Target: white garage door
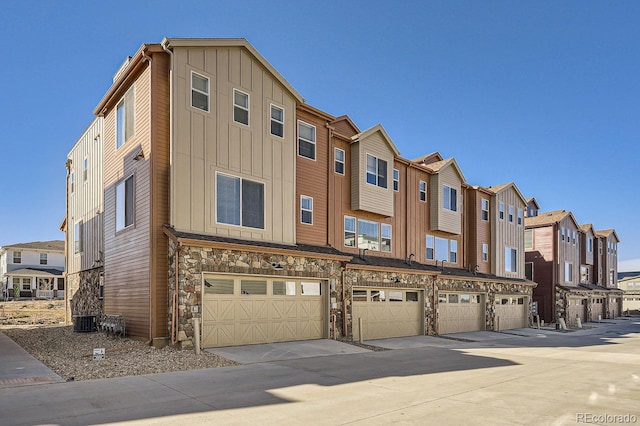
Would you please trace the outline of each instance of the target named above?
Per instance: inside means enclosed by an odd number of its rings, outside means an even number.
[[[591,308],[592,308],[591,317],[591,321],[597,321],[601,319],[605,318],[604,311],[604,298],[594,298],[596,299],[592,299]]]
[[[278,279],[241,276],[207,276],[203,282],[202,337],[203,347],[214,347],[313,339],[325,338],[325,290],[323,282],[311,280]]]
[[[485,320],[484,295],[477,293],[439,292],[438,297],[438,334],[445,334],[485,330]]]
[[[577,326],[577,318],[579,318],[582,323],[586,322],[586,315],[587,299],[583,298],[570,298],[568,299],[567,316],[566,320],[568,325],[573,326]]]
[[[364,288],[353,288],[353,308],[352,323],[354,340],[360,340],[359,318],[362,320],[362,340],[372,339],[417,335],[423,334],[424,315],[422,290],[413,289]]]
[[[496,327],[497,331],[518,328],[523,328],[528,326],[528,302],[525,297],[517,295],[496,295],[495,299],[496,309]]]

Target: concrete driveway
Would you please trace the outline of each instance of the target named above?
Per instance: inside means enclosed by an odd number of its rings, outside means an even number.
[[[414,337],[406,339],[416,347],[375,352],[368,351],[254,363],[233,367],[110,379],[0,389],[0,407],[3,425],[171,424],[268,424],[289,425],[312,424],[375,424],[558,425],[582,423],[619,424],[625,419],[640,423],[640,320],[624,320],[609,324],[595,324],[593,329],[568,333],[551,331],[493,336],[481,333],[483,342],[428,338],[423,341],[437,343],[416,345]]]

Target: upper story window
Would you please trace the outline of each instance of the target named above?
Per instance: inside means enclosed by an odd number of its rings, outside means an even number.
[[[533,230],[531,229],[525,229],[524,238],[524,248],[527,249],[533,249]]]
[[[234,89],[234,108],[233,113],[234,121],[241,124],[249,125],[249,94],[243,92],[236,89]]]
[[[75,175],[74,171],[71,171],[69,176],[70,186],[70,192],[73,193],[75,188]]]
[[[399,192],[399,182],[400,178],[399,174],[399,170],[394,168],[393,171],[393,190],[397,192],[398,190]]]
[[[392,230],[392,225],[388,224],[381,224],[381,252],[391,252]]]
[[[386,252],[391,252],[392,248],[391,244],[392,238],[392,227],[390,224],[380,223],[363,219],[346,216],[344,218],[344,245],[348,247],[359,247],[357,248]]]
[[[191,74],[191,106],[198,109],[208,112],[209,110],[209,78],[196,73],[192,71]]]
[[[521,226],[523,223],[523,210],[519,208],[517,210],[517,225]]]
[[[378,187],[387,188],[387,162],[372,155],[366,153],[366,179],[367,183],[378,186]]]
[[[444,261],[452,263],[457,263],[457,241],[433,236],[428,234],[426,237],[426,259],[431,260]]]
[[[118,104],[116,108],[116,149],[120,148],[125,143],[133,136],[134,132],[134,90],[132,87]]]
[[[503,202],[499,203],[499,219],[502,220],[504,219],[505,213],[505,206]]]
[[[82,221],[79,221],[74,224],[74,254],[78,254],[82,252],[83,250],[83,243],[82,245],[83,237],[82,235],[83,231],[83,225]]]
[[[481,201],[481,218],[484,222],[489,220],[489,200],[484,198]]]
[[[505,271],[508,272],[517,272],[517,251],[516,249],[507,247],[506,249],[505,247]]]
[[[563,227],[561,227],[561,241],[565,241],[565,228]]]
[[[581,269],[581,278],[580,278],[582,283],[589,283],[589,268],[585,266],[581,266],[580,271]]]
[[[298,155],[304,157],[314,160],[316,159],[316,130],[315,126],[310,125],[301,121],[298,121]]]
[[[514,207],[510,205],[508,207],[508,220],[511,224],[514,220]]]
[[[85,157],[83,160],[83,181],[85,181],[86,182],[88,178],[88,157]]]
[[[591,253],[592,251],[593,253],[593,239],[589,237],[587,239],[587,251]]]
[[[13,263],[16,264],[20,264],[22,260],[21,252],[19,251],[14,251],[13,254]]]
[[[457,211],[457,190],[446,185],[443,185],[443,208],[452,211]]]
[[[576,231],[573,231],[572,234],[572,242],[575,246],[576,242]]]
[[[219,173],[216,176],[216,219],[218,223],[261,229],[264,229],[265,214],[264,211],[265,202],[264,191],[264,184],[246,179]]]
[[[453,240],[450,240],[449,257],[449,262],[452,263],[457,263],[457,241]]]
[[[122,230],[134,224],[134,220],[134,177],[132,175],[117,184],[116,189],[116,231]]]
[[[420,182],[419,180],[419,200],[422,202],[426,202],[426,182],[421,180]]]
[[[48,261],[48,257],[47,253],[40,253],[40,264],[43,265],[47,265]]]
[[[483,262],[487,262],[488,260],[488,245],[487,243],[483,243],[482,246],[482,260]]]
[[[301,215],[300,219],[301,223],[308,224],[313,224],[313,198],[307,196],[301,195],[300,205],[301,209]]]
[[[339,148],[334,148],[334,169],[335,173],[342,175],[344,175],[345,171],[345,151]]]
[[[284,137],[284,109],[272,104],[271,103],[270,110],[270,130],[271,134],[280,137]]]
[[[573,264],[570,262],[565,262],[565,282],[571,282],[573,279]]]
[[[426,239],[426,259],[430,260],[434,260],[435,258],[435,240],[433,236],[427,234]]]

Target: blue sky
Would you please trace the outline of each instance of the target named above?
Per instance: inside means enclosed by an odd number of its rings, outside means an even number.
[[[570,209],[580,223],[593,223],[596,229],[615,228],[622,242],[619,247],[620,270],[640,270],[640,200],[638,196],[640,145],[640,54],[640,2],[630,1],[356,1],[305,2],[301,1],[52,1],[4,0],[0,19],[3,65],[0,69],[0,166],[5,179],[1,187],[0,244],[64,238],[58,228],[65,214],[65,157],[92,118],[92,110],[109,87],[112,76],[127,55],[131,55],[144,43],[160,42],[163,37],[246,37],[313,106],[335,115],[348,114],[362,130],[381,122],[405,159],[436,151],[456,159],[470,184],[488,186],[514,181],[526,197],[535,196],[543,210]]]

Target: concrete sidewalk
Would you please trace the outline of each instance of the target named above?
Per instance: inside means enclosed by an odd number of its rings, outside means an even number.
[[[24,386],[36,384],[48,383],[65,382],[62,378],[30,354],[8,337],[4,333],[0,332],[0,388]]]

